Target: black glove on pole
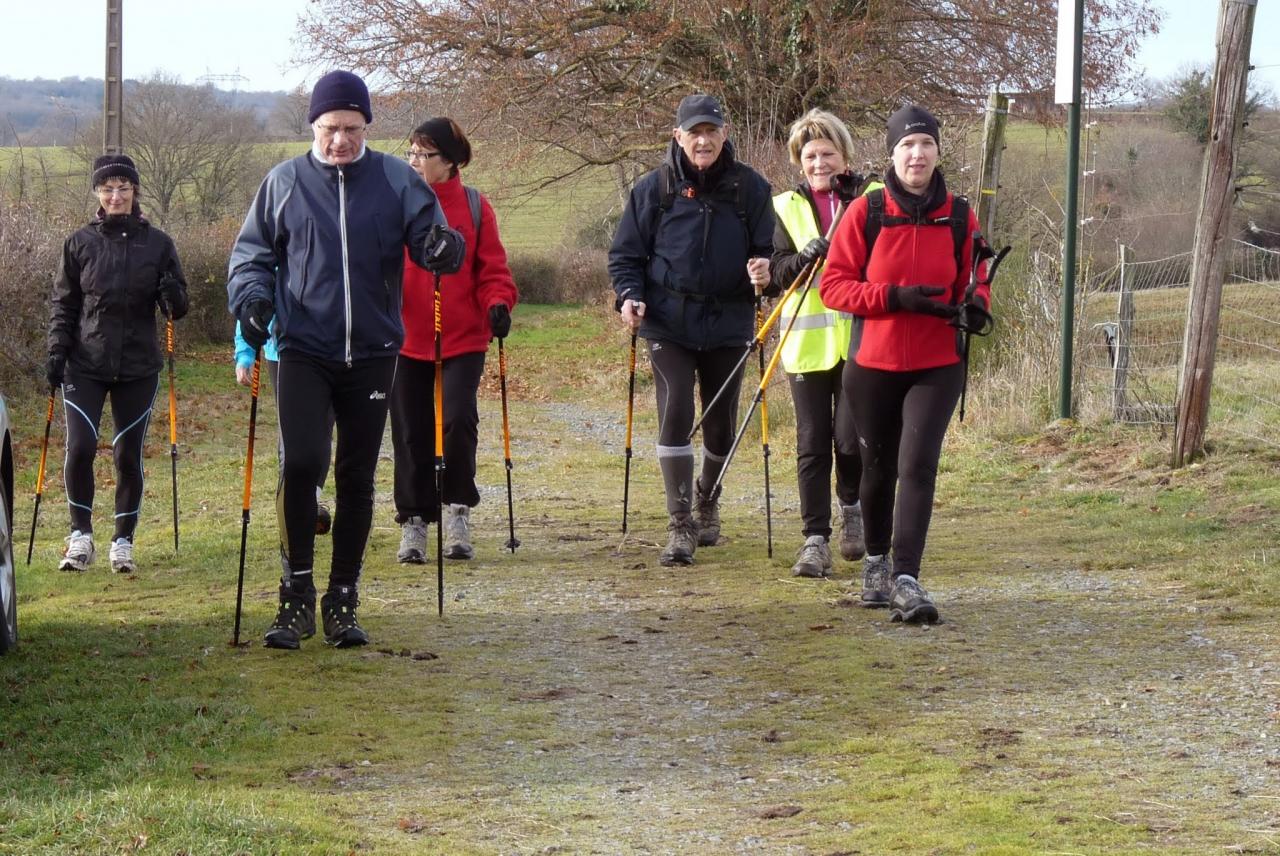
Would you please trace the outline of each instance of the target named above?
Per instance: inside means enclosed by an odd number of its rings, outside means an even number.
[[[241,335],[252,350],[257,351],[263,347],[270,337],[270,323],[274,313],[273,302],[259,298],[247,301],[242,305],[237,316],[241,326]]]
[[[493,338],[504,339],[509,335],[511,327],[511,315],[507,306],[499,303],[490,307],[488,313],[490,327]]]
[[[830,241],[824,237],[818,237],[809,241],[804,248],[799,251],[798,255],[803,259],[806,264],[810,264],[820,259],[825,259],[830,248]]]
[[[67,356],[61,353],[51,353],[48,358],[46,369],[46,378],[51,389],[55,389],[61,386],[64,379]]]
[[[160,279],[159,283],[157,300],[161,310],[165,317],[171,319],[173,318],[174,295],[180,286],[178,281],[172,272],[166,272]]]
[[[959,311],[957,306],[931,299],[947,293],[944,287],[921,286],[890,286],[887,297],[887,307],[890,312],[899,311],[906,311],[929,315],[945,319],[954,319]]]
[[[432,226],[424,242],[422,268],[436,274],[455,274],[462,266],[465,255],[465,240],[459,232],[448,227],[436,224]]]

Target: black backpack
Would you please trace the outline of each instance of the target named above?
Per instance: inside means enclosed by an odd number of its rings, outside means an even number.
[[[652,242],[656,239],[658,227],[662,216],[671,209],[677,192],[675,168],[665,160],[659,165],[659,205],[655,211],[651,225],[651,238],[650,255],[653,251]],[[741,172],[735,163],[732,179],[736,214],[749,240],[750,236],[750,229],[745,197],[745,190]]]
[[[884,187],[865,194],[868,201],[868,215],[864,228],[864,239],[867,249],[867,260],[869,264],[874,245],[881,229],[886,226],[909,225],[913,223],[912,218],[899,216],[889,216],[885,214]],[[924,225],[950,225],[953,237],[956,266],[958,274],[963,270],[963,251],[968,238],[968,220],[970,207],[966,197],[958,195],[953,197],[951,213],[948,217],[926,219]]]

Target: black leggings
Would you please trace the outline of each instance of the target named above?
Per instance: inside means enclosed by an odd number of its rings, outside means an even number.
[[[323,488],[329,472],[329,462],[332,456],[332,437],[334,429],[335,419],[331,408],[328,414],[326,427],[327,445],[324,467],[317,482],[317,488]],[[268,360],[264,358],[263,361],[267,367],[271,385],[273,390],[278,390],[278,377],[279,365],[278,360]],[[284,452],[283,436],[278,432],[277,455],[278,475],[283,472]],[[279,404],[277,400],[277,413],[279,413]]]
[[[842,391],[842,377],[845,363],[842,359],[831,369],[787,375],[794,404],[796,423],[797,471],[803,536],[816,535],[831,536],[831,474],[834,462],[837,498],[843,506],[857,503],[862,469],[856,428],[850,406]]]
[[[724,383],[745,351],[745,347],[730,347],[707,350],[693,350],[668,341],[656,340],[647,343],[655,382],[659,426],[658,457],[693,456],[693,449],[688,435],[694,423],[694,393],[695,375],[700,399],[704,409]],[[734,435],[742,373],[739,372],[716,406],[708,412],[700,430],[703,438],[703,485],[707,490],[718,475],[731,446]]]
[[[438,520],[438,502],[435,483],[435,363],[403,356],[399,358],[391,403],[391,421],[395,463],[394,496],[397,524],[415,516],[434,522]],[[443,360],[443,435],[444,443],[443,502],[475,507],[480,499],[475,480],[479,421],[477,394],[483,372],[486,353],[480,352],[460,355]]]
[[[331,532],[333,551],[329,586],[356,585],[372,519],[375,472],[388,410],[388,398],[395,371],[394,357],[357,360],[349,367],[342,362],[323,360],[290,350],[281,353],[277,393],[280,428],[285,454],[276,501],[282,551],[289,571],[295,576],[310,576],[313,568],[317,509],[314,489],[328,464],[329,434],[321,429],[331,411],[336,421],[337,449],[334,465],[335,507]]]
[[[863,468],[860,490],[867,552],[873,556],[893,551],[893,575],[918,576],[930,520],[939,458],[948,423],[959,398],[964,376],[963,363],[918,371],[898,372],[868,369],[849,361],[844,372],[844,391],[851,403],[859,437]],[[897,491],[897,505],[895,514],[895,487]]]
[[[133,380],[110,383],[83,377],[73,370],[68,370],[63,388],[66,429],[66,455],[64,469],[64,482],[70,513],[72,529],[87,533],[92,531],[91,515],[95,492],[93,467],[99,439],[99,425],[106,398],[110,395],[113,423],[116,432],[112,440],[116,478],[114,528],[113,540],[123,537],[132,541],[139,517],[143,491],[143,448],[158,384],[158,373]]]

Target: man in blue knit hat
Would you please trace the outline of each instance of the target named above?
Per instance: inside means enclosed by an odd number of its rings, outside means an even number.
[[[433,191],[405,162],[366,148],[365,137],[373,117],[368,89],[360,76],[339,69],[321,77],[312,91],[308,118],[313,130],[312,150],[275,166],[261,185],[231,253],[228,282],[229,308],[240,322],[243,338],[256,351],[268,340],[272,318],[279,356],[277,401],[284,460],[276,497],[283,571],[277,616],[264,637],[267,647],[294,649],[315,632],[314,544],[316,532],[315,484],[327,461],[327,437],[320,427],[332,407],[339,439],[334,466],[336,503],[332,529],[332,558],[327,591],[320,604],[326,642],[339,648],[367,644],[368,636],[357,620],[357,586],[372,518],[375,468],[388,410],[388,394],[403,337],[400,292],[405,250],[418,265],[437,273],[456,272],[465,254],[461,235],[448,228]]]

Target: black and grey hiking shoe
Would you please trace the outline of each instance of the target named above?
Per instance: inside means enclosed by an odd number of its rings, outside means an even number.
[[[889,604],[891,621],[901,621],[909,623],[937,623],[940,614],[929,594],[914,577],[903,574],[895,578]]]
[[[671,514],[668,530],[668,542],[660,557],[660,564],[664,566],[689,565],[693,564],[694,554],[699,542],[697,525],[692,516],[686,513]]]
[[[332,516],[328,507],[318,502],[317,507],[316,530],[316,535],[327,535],[331,531],[332,525]]]
[[[797,560],[792,569],[792,575],[809,578],[822,578],[828,576],[832,570],[832,558],[827,538],[821,535],[816,534],[808,537],[798,553]]]
[[[340,586],[328,591],[321,600],[321,610],[326,644],[340,648],[361,646],[367,644],[369,640],[368,634],[359,626],[356,612],[359,602],[355,586]]]
[[[862,586],[859,605],[868,608],[879,608],[888,606],[893,587],[890,560],[888,554],[864,556],[863,564]]]
[[[861,506],[857,503],[847,506],[837,502],[841,520],[840,525],[839,552],[844,559],[852,561],[862,558],[865,554],[865,546],[861,513]]]
[[[717,544],[721,531],[721,524],[719,507],[718,503],[723,487],[715,489],[712,493],[705,493],[700,483],[696,483],[694,514],[696,526],[696,538],[698,546],[713,546]]]
[[[304,587],[294,579],[283,580],[279,590],[280,603],[276,617],[264,637],[265,647],[290,650],[299,650],[301,640],[312,637],[315,632],[315,603],[316,593],[314,587],[308,584]]]

